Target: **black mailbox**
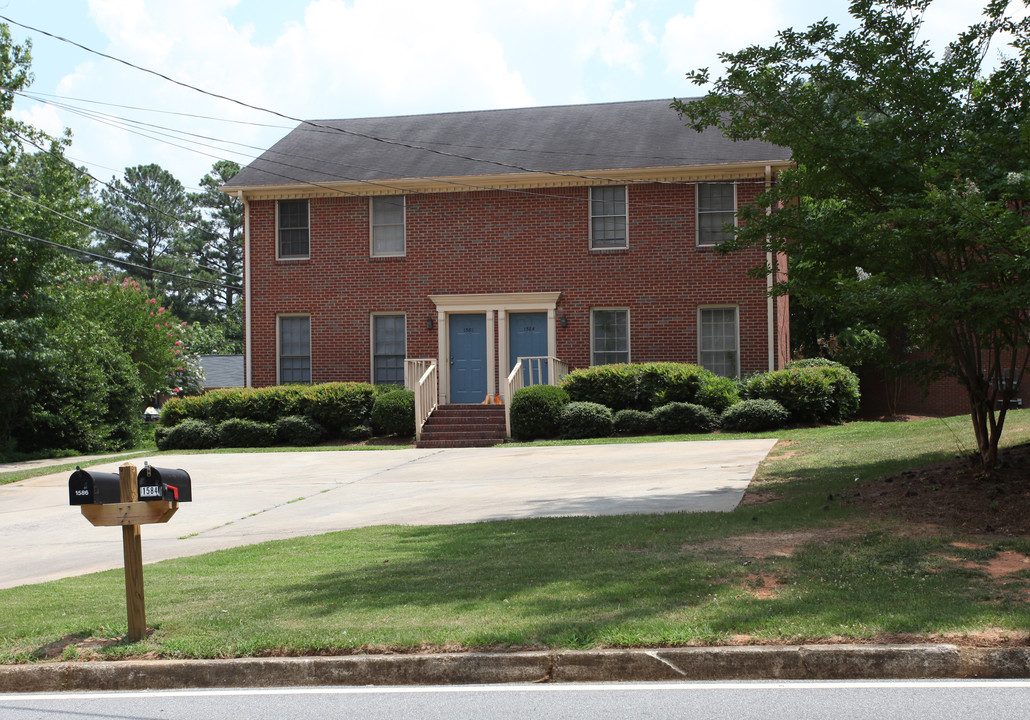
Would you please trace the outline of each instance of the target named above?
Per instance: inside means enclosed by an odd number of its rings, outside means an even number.
[[[121,502],[119,474],[87,471],[77,467],[75,472],[69,477],[69,487],[70,505],[112,504]]]
[[[138,495],[140,501],[155,501],[164,500],[182,502],[192,502],[191,478],[186,470],[178,469],[161,468],[145,465],[139,472],[137,480],[138,484]]]

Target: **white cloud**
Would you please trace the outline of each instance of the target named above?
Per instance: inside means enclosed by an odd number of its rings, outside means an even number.
[[[708,66],[715,77],[720,65],[717,54],[724,51],[737,51],[751,44],[772,42],[777,31],[785,28],[788,23],[778,4],[764,0],[697,0],[690,14],[678,14],[666,21],[661,42],[661,49],[668,71],[684,73]]]

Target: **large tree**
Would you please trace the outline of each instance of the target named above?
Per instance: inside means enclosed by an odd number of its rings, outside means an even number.
[[[99,238],[97,247],[106,254],[139,266],[133,273],[149,286],[171,291],[167,278],[154,270],[190,275],[197,261],[186,253],[184,240],[188,227],[196,218],[194,206],[180,181],[155,163],[126,168],[122,179],[115,178],[101,191],[100,200],[102,208],[97,217],[96,224],[107,233]]]
[[[723,72],[703,99],[673,103],[693,128],[720,127],[733,139],[761,139],[791,148],[796,168],[783,174],[755,208],[745,211],[728,251],[747,246],[786,254],[805,266],[806,293],[844,293],[871,318],[904,319],[915,343],[966,387],[980,458],[987,469],[995,464],[1006,411],[1027,366],[1030,332],[1030,238],[1026,205],[1030,197],[1030,21],[1008,15],[1008,0],[989,2],[983,21],[965,31],[938,57],[918,35],[929,0],[857,0],[849,7],[858,27],[846,32],[825,20],[803,31],[783,30],[775,44],[722,54]],[[687,75],[698,84],[711,82],[707,68]],[[989,71],[984,62],[1003,49],[1005,53]]]

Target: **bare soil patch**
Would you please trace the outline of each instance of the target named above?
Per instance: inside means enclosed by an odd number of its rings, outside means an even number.
[[[975,457],[958,457],[942,463],[904,472],[858,488],[853,495],[854,502],[880,515],[900,518],[908,522],[927,523],[968,535],[1023,536],[1030,534],[1030,443],[1001,451],[998,466],[991,472],[985,474]]]

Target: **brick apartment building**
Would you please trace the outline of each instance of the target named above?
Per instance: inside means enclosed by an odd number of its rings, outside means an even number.
[[[404,358],[440,358],[439,401],[475,403],[500,392],[501,382],[519,356],[553,356],[574,368],[614,362],[677,361],[696,363],[728,376],[780,368],[789,355],[787,298],[769,299],[766,280],[749,279],[746,270],[769,260],[758,251],[721,255],[714,251],[737,208],[752,201],[789,164],[790,150],[758,142],[732,142],[715,130],[698,133],[684,126],[666,100],[329,121],[299,125],[222,188],[245,202],[246,384],[252,387],[294,382],[360,381],[402,383]]]

